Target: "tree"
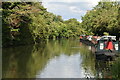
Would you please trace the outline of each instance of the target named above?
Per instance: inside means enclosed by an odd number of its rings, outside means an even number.
[[[97,6],[93,7],[95,8],[93,9],[92,10],[87,12],[85,16],[82,17],[83,23],[82,21],[82,25],[85,29],[86,27],[86,31],[92,32],[96,35],[103,35],[104,32],[107,32],[111,34],[109,35],[116,35],[120,34],[118,33],[120,30],[120,28],[118,22],[118,14],[119,16],[118,12],[119,6],[118,2],[99,2]]]

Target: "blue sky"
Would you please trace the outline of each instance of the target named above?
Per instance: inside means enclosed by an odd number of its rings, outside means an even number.
[[[88,9],[89,10],[90,10],[97,5],[100,0],[43,0],[42,3],[43,1],[43,5],[46,9],[47,7],[47,11],[54,13],[54,14],[62,16],[63,19],[66,20],[70,19],[71,18],[75,18],[79,21],[81,22],[81,16],[84,16]]]

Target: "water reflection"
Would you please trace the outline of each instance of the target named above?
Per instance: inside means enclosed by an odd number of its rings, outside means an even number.
[[[53,40],[45,42],[41,42],[41,43],[35,45],[23,46],[16,47],[12,48],[7,48],[3,49],[3,56],[2,54],[3,62],[3,70],[2,74],[3,78],[42,78],[87,78],[91,77],[91,78],[95,77],[99,77],[101,76],[97,74],[103,69],[100,69],[101,66],[99,65],[94,56],[94,52],[93,54],[92,51],[89,50],[89,47],[79,42],[79,40],[68,40],[64,39],[66,40]],[[102,77],[104,77],[103,75]]]
[[[78,54],[70,55],[72,56],[63,55],[65,54],[58,56],[60,57],[56,57],[52,59],[51,60],[48,64],[48,66],[46,66],[42,73],[40,71],[37,75],[37,78],[41,78],[39,77],[44,78],[52,78],[50,77],[55,78],[62,78],[60,77],[65,78],[75,78],[84,77],[84,70],[81,66],[81,62],[82,60],[80,58],[79,52]]]

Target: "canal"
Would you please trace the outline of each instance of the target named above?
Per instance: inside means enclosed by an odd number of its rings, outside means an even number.
[[[32,45],[23,46],[8,48],[3,48],[2,61],[3,62],[2,67],[2,77],[5,78],[112,78],[112,74],[110,68],[113,61],[100,61],[96,60],[95,55],[92,51],[92,47],[90,46],[85,45],[78,40],[70,39],[63,39],[61,40],[50,40],[46,42],[42,42],[38,44]]]

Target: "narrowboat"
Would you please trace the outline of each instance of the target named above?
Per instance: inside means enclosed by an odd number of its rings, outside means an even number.
[[[96,53],[96,58],[98,58],[102,59],[104,57],[104,58],[108,58],[112,59],[112,57],[117,56],[118,56],[120,48],[120,45],[119,40],[116,40],[116,36],[102,36],[100,40],[97,41],[95,55]],[[102,58],[101,57],[102,55]]]

